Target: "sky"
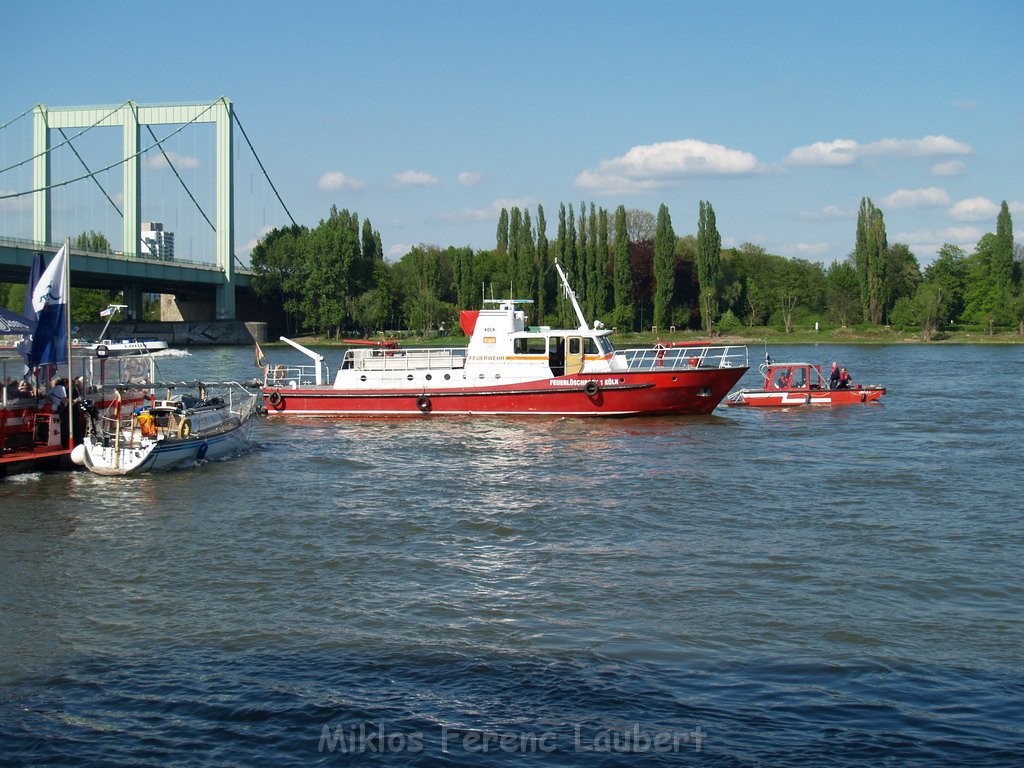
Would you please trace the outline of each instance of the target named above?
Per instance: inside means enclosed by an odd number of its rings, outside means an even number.
[[[778,254],[830,264],[853,250],[858,202],[868,196],[885,214],[889,243],[906,242],[924,266],[947,241],[971,252],[980,236],[993,230],[1001,201],[1009,202],[1017,239],[1024,239],[1024,4],[1016,0],[965,2],[654,2],[554,2],[268,2],[90,3],[54,1],[43,4],[9,3],[2,10],[7,47],[0,91],[0,126],[36,105],[67,106],[204,102],[227,96],[289,211],[299,224],[314,226],[336,205],[370,219],[392,260],[416,244],[493,248],[500,208],[544,206],[549,238],[554,238],[559,203],[669,210],[677,235],[696,233],[699,200],[712,202],[724,247],[751,242]],[[212,233],[155,151],[145,157],[142,216],[176,231],[178,257],[202,259],[212,248]],[[262,232],[289,221],[236,131],[236,251],[244,255]],[[78,183],[54,194],[55,229],[102,231],[120,249],[119,215],[92,183]],[[173,163],[209,216],[213,218],[212,128],[192,126],[164,142]],[[120,159],[118,129],[95,129],[73,142],[93,170]],[[32,156],[30,117],[0,130],[0,168]],[[32,216],[26,197],[0,201],[0,235],[30,238]],[[31,163],[0,175],[0,194],[32,188]],[[79,161],[63,149],[53,179],[81,176]],[[119,203],[120,169],[100,174],[111,198]]]

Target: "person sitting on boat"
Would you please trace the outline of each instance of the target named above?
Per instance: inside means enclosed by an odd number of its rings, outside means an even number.
[[[852,383],[852,379],[845,366],[840,370],[837,388],[842,389],[848,389]]]
[[[840,369],[837,362],[834,361],[832,365],[829,381],[829,389],[835,389],[838,387],[840,378]]]

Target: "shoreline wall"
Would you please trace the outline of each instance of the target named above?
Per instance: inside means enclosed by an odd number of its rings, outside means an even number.
[[[251,345],[255,342],[266,342],[267,323],[221,320],[217,321],[183,321],[179,322],[131,321],[111,324],[105,335],[107,339],[152,339],[166,341],[170,347],[233,345]],[[72,335],[77,338],[96,339],[103,328],[103,323],[86,323],[78,325],[78,331],[73,330]]]

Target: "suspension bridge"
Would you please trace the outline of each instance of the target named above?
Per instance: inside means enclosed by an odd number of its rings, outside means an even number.
[[[181,317],[188,320],[237,319],[236,291],[247,292],[252,274],[236,251],[236,178],[239,154],[234,128],[238,129],[248,150],[244,155],[250,166],[250,208],[255,176],[262,179],[291,223],[295,223],[251,144],[229,98],[222,97],[211,102],[143,105],[131,100],[113,107],[49,107],[40,103],[0,126],[0,283],[25,281],[34,253],[54,254],[66,236],[71,237],[71,285],[123,291],[129,313],[140,319],[144,293],[173,294]],[[161,228],[172,230],[179,246],[172,251],[143,238],[143,221],[159,221]],[[101,233],[105,241],[121,247],[101,250],[74,248],[77,233]],[[271,227],[287,223],[281,218],[267,226],[265,204],[262,225],[250,220],[245,232],[250,244]],[[111,145],[109,128],[120,128],[120,146]],[[31,126],[31,152],[23,146],[28,122]],[[205,126],[205,158],[199,147],[200,126]],[[181,258],[184,244],[188,243],[188,257]],[[186,146],[189,131],[194,145]]]

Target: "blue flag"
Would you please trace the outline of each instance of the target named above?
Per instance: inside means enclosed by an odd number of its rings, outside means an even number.
[[[66,363],[68,359],[67,316],[69,309],[69,288],[66,278],[66,262],[69,257],[67,243],[57,253],[39,279],[32,291],[32,311],[38,325],[32,337],[32,342],[27,364],[32,367],[46,364]]]

